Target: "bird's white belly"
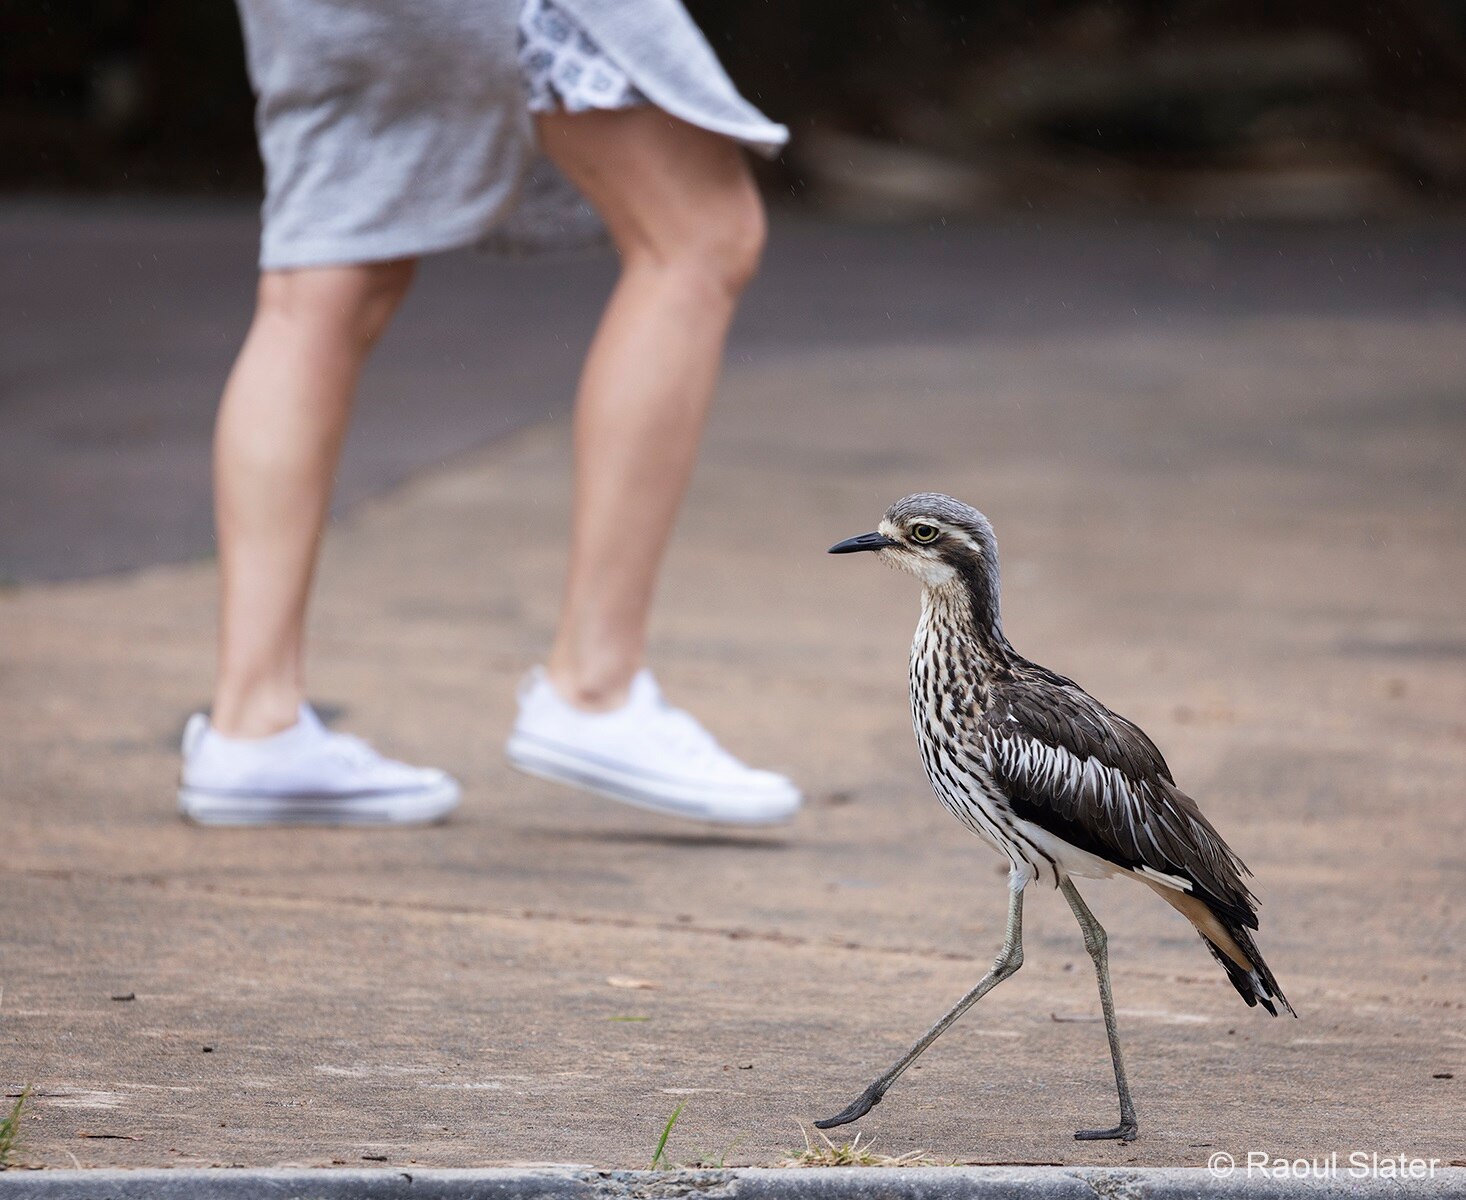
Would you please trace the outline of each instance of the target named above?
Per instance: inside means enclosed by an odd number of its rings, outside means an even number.
[[[1042,878],[1056,886],[1063,875],[1095,879],[1109,878],[1123,870],[1110,862],[1077,847],[1013,813],[1003,798],[990,790],[973,774],[968,775],[964,785],[954,788],[951,781],[928,769],[928,777],[937,796],[963,825],[1009,860],[1016,869],[1033,878]]]
[[[1042,878],[1056,886],[1062,875],[1099,879],[1111,877],[1122,868],[1077,847],[1015,814],[984,768],[970,757],[954,755],[948,745],[918,737],[929,782],[940,801],[965,827],[1008,859],[1016,871],[1031,878]]]
[[[1023,837],[1041,849],[1065,874],[1082,878],[1099,879],[1109,878],[1123,871],[1121,867],[1077,847],[1030,822],[1015,818],[1015,824],[1019,827]]]

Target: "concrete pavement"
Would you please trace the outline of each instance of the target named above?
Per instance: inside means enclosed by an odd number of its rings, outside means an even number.
[[[1188,927],[1143,889],[1111,882],[1086,889],[1110,933],[1116,993],[1143,1135],[1131,1146],[1074,1143],[1071,1131],[1111,1119],[1114,1100],[1092,976],[1071,918],[1052,894],[1034,896],[1025,968],[963,1020],[859,1127],[880,1153],[965,1163],[1201,1167],[1215,1151],[1303,1156],[1356,1150],[1466,1161],[1461,779],[1466,765],[1466,618],[1461,607],[1466,316],[1449,305],[1342,313],[1322,304],[1307,312],[1192,312],[1185,320],[977,330],[735,356],[660,598],[653,659],[667,689],[745,756],[792,771],[810,790],[810,808],[789,831],[732,835],[675,824],[513,775],[500,758],[518,676],[547,645],[564,547],[568,439],[559,420],[531,427],[358,504],[330,536],[315,619],[313,694],[347,727],[404,756],[444,765],[468,784],[460,817],[422,832],[196,831],[171,815],[176,733],[208,688],[214,578],[207,561],[0,591],[0,984],[0,1084],[35,1087],[16,1161],[33,1166],[461,1167],[532,1161],[643,1168],[678,1103],[667,1158],[678,1163],[776,1164],[804,1145],[799,1126],[842,1105],[983,971],[1002,935],[1000,863],[943,814],[922,781],[905,714],[904,658],[917,607],[911,580],[822,552],[909,490],[938,487],[975,502],[993,517],[1004,552],[1006,615],[1015,644],[1141,722],[1258,877],[1264,950],[1302,1017],[1277,1021],[1243,1007]]]

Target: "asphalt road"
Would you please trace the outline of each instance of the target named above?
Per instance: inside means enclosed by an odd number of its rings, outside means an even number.
[[[0,206],[0,581],[67,579],[211,553],[208,446],[213,406],[249,316],[257,220],[250,205],[36,203]],[[1370,315],[1415,319],[1459,312],[1466,303],[1466,238],[1454,224],[1300,226],[1016,219],[983,225],[851,226],[786,215],[776,221],[763,275],[748,297],[732,343],[732,368],[822,348],[951,344],[982,336],[1168,330],[1231,316],[1333,318]],[[614,273],[610,257],[513,262],[465,253],[430,259],[405,309],[369,369],[340,480],[337,510],[536,420],[565,420],[581,355]]]

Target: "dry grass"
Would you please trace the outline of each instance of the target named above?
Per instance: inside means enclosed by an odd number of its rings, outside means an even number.
[[[812,1140],[809,1132],[801,1124],[800,1131],[805,1143],[805,1149],[788,1157],[776,1165],[788,1168],[819,1167],[905,1167],[938,1165],[921,1149],[897,1156],[891,1156],[875,1153],[869,1141],[862,1144],[861,1136],[858,1132],[852,1141],[837,1145],[821,1132],[815,1131],[819,1145]]]

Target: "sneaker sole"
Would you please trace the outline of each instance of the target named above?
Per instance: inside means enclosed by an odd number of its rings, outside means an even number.
[[[441,820],[457,806],[460,796],[459,786],[451,781],[418,791],[333,798],[237,793],[185,787],[178,791],[179,812],[187,819],[202,826],[403,826],[429,824]]]
[[[506,758],[511,766],[522,773],[541,779],[574,787],[641,809],[711,824],[745,826],[768,826],[788,823],[798,811],[802,800],[797,796],[763,812],[731,813],[722,808],[723,799],[719,797],[694,798],[683,791],[673,791],[670,784],[664,789],[612,774],[599,764],[590,764],[569,754],[561,754],[542,744],[511,737],[506,748]]]

